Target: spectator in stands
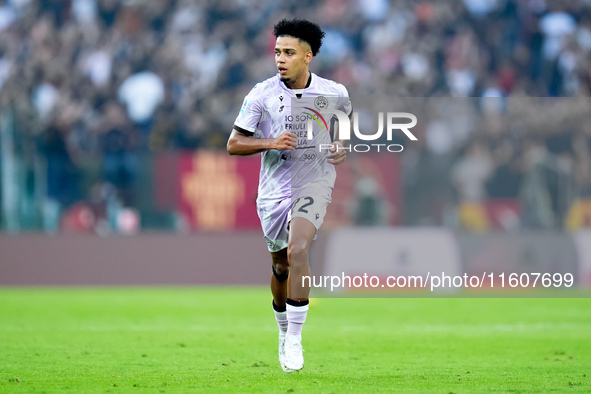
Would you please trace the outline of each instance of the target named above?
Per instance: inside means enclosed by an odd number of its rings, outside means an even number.
[[[492,152],[493,156],[495,170],[487,181],[486,184],[487,193],[489,198],[500,199],[517,198],[522,176],[520,165],[516,151],[516,147],[510,143],[507,139],[503,139],[500,143]]]
[[[135,202],[134,187],[133,187],[138,175],[139,165],[139,159],[137,155],[138,148],[140,143],[139,138],[139,134],[127,117],[122,107],[117,103],[113,101],[105,104],[105,116],[101,130],[101,145],[103,153],[102,167],[105,180],[115,186],[120,192],[121,198],[125,205],[133,205]]]
[[[557,156],[548,151],[545,141],[534,137],[529,140],[524,152],[525,172],[519,195],[522,208],[522,227],[527,228],[550,229],[559,229],[563,228],[565,216],[572,200],[572,180],[567,170],[561,166]]]
[[[488,151],[480,141],[475,140],[470,143],[465,154],[454,166],[451,171],[451,182],[457,191],[459,202],[458,216],[461,225],[465,228],[473,230],[480,231],[487,229],[488,223],[483,203],[486,197],[486,192],[485,185],[493,170],[493,163]]]
[[[147,65],[143,64],[138,64],[133,73],[124,80],[118,90],[118,98],[126,107],[128,116],[142,133],[142,145],[147,145],[147,141],[153,125],[153,117],[157,108],[163,102],[165,93],[163,81],[157,74],[149,70]]]

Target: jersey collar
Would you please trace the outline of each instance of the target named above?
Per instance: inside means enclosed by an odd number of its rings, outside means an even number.
[[[279,82],[284,89],[290,91],[294,92],[294,94],[299,95],[297,94],[301,95],[304,91],[306,89],[310,87],[312,81],[313,75],[313,73],[309,72],[309,77],[306,86],[302,89],[293,89],[290,87],[280,79],[279,74],[278,76]]]

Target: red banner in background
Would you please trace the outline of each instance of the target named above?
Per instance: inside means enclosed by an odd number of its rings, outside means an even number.
[[[162,154],[157,158],[155,168],[156,186],[156,204],[164,209],[175,209],[182,214],[192,230],[214,230],[259,229],[260,225],[256,211],[256,199],[260,162],[260,156],[237,157],[218,152],[200,151],[174,154]]]
[[[256,209],[256,199],[260,166],[260,155],[243,157],[231,156],[221,152],[198,151],[182,153],[167,153],[159,155],[155,162],[155,198],[157,206],[165,210],[175,210],[182,213],[192,230],[224,230],[261,229]],[[399,223],[401,198],[399,162],[393,155],[357,154],[344,164],[337,167],[337,178],[332,202],[328,209],[324,227],[328,228],[354,224],[360,216],[359,212],[371,213],[367,203],[368,198],[373,201],[373,209],[384,224],[393,225]]]
[[[255,206],[260,165],[260,157],[256,156],[248,157],[234,157],[221,153],[201,151],[191,155],[182,155],[180,165],[181,202],[180,206],[181,210],[189,219],[192,228],[202,230],[220,230],[254,228],[260,228]]]

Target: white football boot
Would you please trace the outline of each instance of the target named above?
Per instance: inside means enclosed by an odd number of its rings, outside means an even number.
[[[293,372],[293,370],[286,368],[285,363],[285,344],[286,332],[279,331],[279,347],[278,351],[279,361],[282,368],[284,372],[289,373]]]
[[[304,367],[303,349],[301,343],[301,335],[294,335],[286,334],[285,340],[284,351],[284,371],[289,372],[300,370]]]

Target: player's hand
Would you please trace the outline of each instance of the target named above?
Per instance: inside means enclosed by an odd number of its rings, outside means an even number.
[[[273,144],[273,149],[282,151],[287,150],[294,150],[297,145],[297,137],[294,133],[290,132],[283,132],[280,136],[274,139]]]
[[[334,165],[342,164],[346,159],[346,151],[343,146],[340,142],[336,141],[331,144],[330,150],[330,154],[326,156],[327,162]]]

